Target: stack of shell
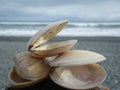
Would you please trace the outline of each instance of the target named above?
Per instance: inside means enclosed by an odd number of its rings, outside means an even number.
[[[68,21],[64,20],[63,21],[55,22],[44,27],[33,36],[29,41],[27,47],[28,47],[28,51],[19,53],[13,58],[14,64],[14,65],[9,74],[9,78],[15,87],[23,88],[24,87],[28,87],[33,85],[37,83],[42,81],[49,76],[53,82],[61,86],[69,89],[90,90],[109,90],[108,88],[104,87],[101,86],[101,85],[104,81],[107,75],[106,72],[102,66],[98,64],[95,64],[104,60],[105,60],[105,57],[95,52],[83,50],[70,50],[77,42],[77,40],[73,39],[74,40],[69,40],[61,42],[58,42],[50,44],[43,44],[53,37],[58,33],[67,25]]]

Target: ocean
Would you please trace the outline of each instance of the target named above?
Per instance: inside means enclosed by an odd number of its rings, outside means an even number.
[[[103,37],[101,36],[108,37],[120,37],[120,22],[71,22],[56,36],[74,36],[91,37],[95,37],[93,36],[100,37],[98,36]],[[18,37],[17,36],[21,37],[26,36],[24,37],[29,36],[30,36],[34,35],[37,31],[42,29],[45,26],[50,23],[53,23],[51,22],[41,22],[35,21],[37,22],[30,21],[24,22],[26,21],[0,21],[0,36],[14,36]]]

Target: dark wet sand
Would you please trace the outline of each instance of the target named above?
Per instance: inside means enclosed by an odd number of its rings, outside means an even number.
[[[120,37],[113,38],[113,37],[78,37],[57,37],[48,42],[56,42],[72,39],[78,39],[79,42],[77,43],[73,49],[77,49],[88,50],[94,51],[104,55],[107,59],[106,61],[100,63],[106,70],[108,74],[107,78],[103,84],[111,88],[111,90],[119,90],[120,88]],[[19,38],[21,37],[15,38],[17,37],[0,37],[0,90],[5,90],[3,89],[10,90],[67,90],[63,88],[58,86],[52,82],[49,78],[45,80],[45,81],[34,86],[29,88],[21,89],[13,89],[11,86],[11,84],[8,79],[8,75],[9,71],[13,66],[13,62],[12,60],[13,56],[20,52],[23,52],[27,50],[26,46],[28,41],[30,37],[25,37]]]

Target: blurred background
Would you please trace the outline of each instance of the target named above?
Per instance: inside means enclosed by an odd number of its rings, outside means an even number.
[[[8,78],[8,74],[10,70],[14,65],[13,61],[13,57],[17,54],[21,52],[26,52],[27,50],[27,43],[31,36],[33,35],[39,30],[43,27],[50,23],[61,20],[68,20],[69,22],[68,26],[67,26],[58,34],[56,38],[53,39],[49,42],[56,42],[73,39],[78,39],[78,42],[73,49],[78,49],[94,51],[101,54],[105,56],[107,60],[103,62],[99,63],[100,64],[104,67],[108,74],[107,78],[103,84],[108,87],[112,90],[119,90],[120,88],[120,70],[119,72],[120,66],[120,0],[0,0],[0,90],[54,90],[68,90],[54,84],[50,79],[48,79],[42,84],[37,85],[29,88],[21,89],[9,89],[12,85]]]
[[[69,24],[67,28],[61,32],[58,36],[108,36],[119,37],[120,35],[120,1],[118,0],[68,0],[70,1],[64,0],[17,0],[0,0],[0,36],[30,36],[34,34],[37,30],[53,21],[55,21],[64,20],[64,19],[69,21]]]

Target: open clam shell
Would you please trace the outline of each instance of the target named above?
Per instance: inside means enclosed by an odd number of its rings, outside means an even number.
[[[42,81],[42,79],[34,81],[24,79],[19,76],[16,71],[14,67],[13,67],[10,72],[8,78],[9,76],[9,79],[15,87],[17,87],[22,88],[31,86],[41,81]]]
[[[41,57],[47,57],[55,55],[57,55],[66,51],[72,48],[77,42],[77,40],[69,40],[67,41],[59,42],[46,45],[41,46],[33,49],[31,50],[32,54],[31,52],[32,55],[38,57],[36,56]]]
[[[43,45],[44,42],[45,44],[45,42],[53,37],[58,33],[66,26],[68,22],[65,20],[63,21],[61,21],[50,24],[39,31],[29,40],[28,45],[28,49],[32,54],[33,56],[38,57],[47,57],[57,55],[66,51],[72,48],[77,42],[77,40],[71,40],[60,42],[49,44]]]
[[[104,56],[99,54],[95,52],[83,50],[70,50],[68,51],[67,51],[57,57],[56,58],[54,61],[49,62],[50,66],[64,66],[79,65],[85,65],[95,63],[100,62],[106,59],[105,58]]]
[[[50,75],[51,79],[57,84],[66,88],[73,89],[88,89],[96,87],[100,85],[101,85],[101,83],[105,80],[106,76],[106,72],[105,71],[100,65],[96,64],[90,64],[88,65],[71,66],[67,66],[61,67],[63,66],[55,68],[55,70],[53,70],[53,71]]]
[[[29,40],[28,45],[28,50],[34,49],[35,48],[46,42],[46,41],[50,39],[56,35],[58,33],[67,25],[68,21],[64,20],[63,21],[55,22],[51,24],[50,24],[43,28],[39,31]]]
[[[46,60],[43,58],[36,58],[31,56],[30,52],[24,52],[17,54],[14,58],[14,62],[16,71],[19,75],[20,76],[25,79],[30,80],[34,80],[43,79],[47,77],[49,75],[50,67],[47,63],[43,62]]]

